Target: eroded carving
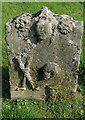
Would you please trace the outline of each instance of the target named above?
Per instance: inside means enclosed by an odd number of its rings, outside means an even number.
[[[17,61],[21,70],[22,70],[24,76],[22,86],[20,88],[16,88],[18,91],[18,89],[25,90],[26,90],[26,79],[29,81],[33,89],[34,87],[33,83],[30,73],[30,67],[29,66],[31,65],[25,65],[28,63],[24,64],[23,61],[22,63],[21,56],[16,56],[16,58],[15,58]]]
[[[57,63],[50,62],[46,64],[39,69],[38,74],[37,76],[38,80],[47,80],[53,77],[55,77],[55,76],[60,74],[61,70],[61,69]]]
[[[61,21],[63,20],[59,21],[59,23],[57,27],[59,32],[63,34],[66,34],[74,31],[75,24],[71,21],[68,21],[68,19],[64,19],[66,20]]]
[[[48,38],[49,39],[52,33],[52,26],[50,21],[49,20],[45,20],[42,18],[41,20],[40,18],[36,26],[36,33],[39,39],[40,38],[42,40],[44,40]]]
[[[29,98],[31,97],[39,99],[45,99],[48,93],[48,98],[50,98],[49,89],[52,83],[56,85],[58,81],[68,80],[71,86],[71,90],[75,92],[76,92],[78,75],[78,68],[80,60],[80,40],[82,39],[83,27],[83,22],[81,21],[76,21],[71,17],[67,15],[61,15],[55,14],[48,9],[47,7],[43,7],[38,13],[34,14],[25,13],[18,16],[14,18],[8,20],[6,24],[6,36],[7,48],[9,63],[10,78],[11,98]],[[53,91],[54,87],[52,90]],[[52,93],[55,94],[57,93]]]

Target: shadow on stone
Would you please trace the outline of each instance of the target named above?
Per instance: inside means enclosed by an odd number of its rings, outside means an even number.
[[[44,70],[43,72],[45,65],[41,67],[38,71],[37,76],[37,80],[39,81],[44,80]]]
[[[29,35],[31,43],[36,44],[40,42],[41,42],[41,38],[40,40],[38,33],[37,35],[36,27],[37,23],[38,22],[34,23],[31,27],[29,31]],[[33,36],[36,40],[35,41],[32,37],[31,39],[32,34]]]
[[[20,69],[18,61],[14,58],[12,59],[14,60],[12,60],[15,66],[13,67],[15,67],[15,71],[19,72],[18,73],[19,79],[18,87],[21,87],[23,83],[24,75],[21,69]]]
[[[28,89],[32,89],[32,85],[30,83],[27,79],[26,77],[26,84]]]
[[[48,101],[49,98],[50,100],[51,92],[50,94],[50,89],[47,85],[45,88],[46,99],[44,100]]]

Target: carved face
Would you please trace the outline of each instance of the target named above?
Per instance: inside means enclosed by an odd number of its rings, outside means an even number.
[[[58,64],[51,62],[50,62],[44,66],[44,71],[43,69],[44,75],[44,79],[48,79],[52,77],[54,77],[61,72],[61,69]]]
[[[39,19],[39,23],[38,21],[36,28],[36,32],[38,36],[41,40],[49,38],[52,33],[52,26],[50,22],[51,21],[41,19],[40,21]]]

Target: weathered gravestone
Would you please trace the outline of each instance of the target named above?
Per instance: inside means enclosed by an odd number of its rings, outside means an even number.
[[[9,19],[6,24],[6,35],[7,49],[9,65],[9,69],[10,89],[11,97],[12,99],[19,98],[32,98],[41,99],[41,100],[46,98],[53,94],[57,94],[55,92],[56,85],[60,85],[58,86],[60,90],[65,86],[69,91],[73,91],[76,92],[78,75],[78,71],[80,59],[80,43],[82,38],[83,28],[83,22],[79,21],[76,21],[71,17],[67,15],[58,15],[51,12],[47,7],[43,7],[38,13],[34,14],[27,13],[23,14],[20,15],[14,18]],[[69,82],[70,86],[70,88],[68,84],[65,84]],[[62,84],[59,82],[62,81]],[[52,88],[53,85],[53,90]]]

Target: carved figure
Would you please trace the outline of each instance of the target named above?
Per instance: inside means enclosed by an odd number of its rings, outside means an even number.
[[[25,68],[24,64],[21,59],[21,56],[16,56],[16,58],[19,64],[20,69],[23,71],[24,77],[23,83],[20,89],[19,87],[18,89],[25,90],[26,90],[26,77],[27,79],[30,83],[33,89],[34,87],[33,83],[30,73],[30,68],[28,67]]]

